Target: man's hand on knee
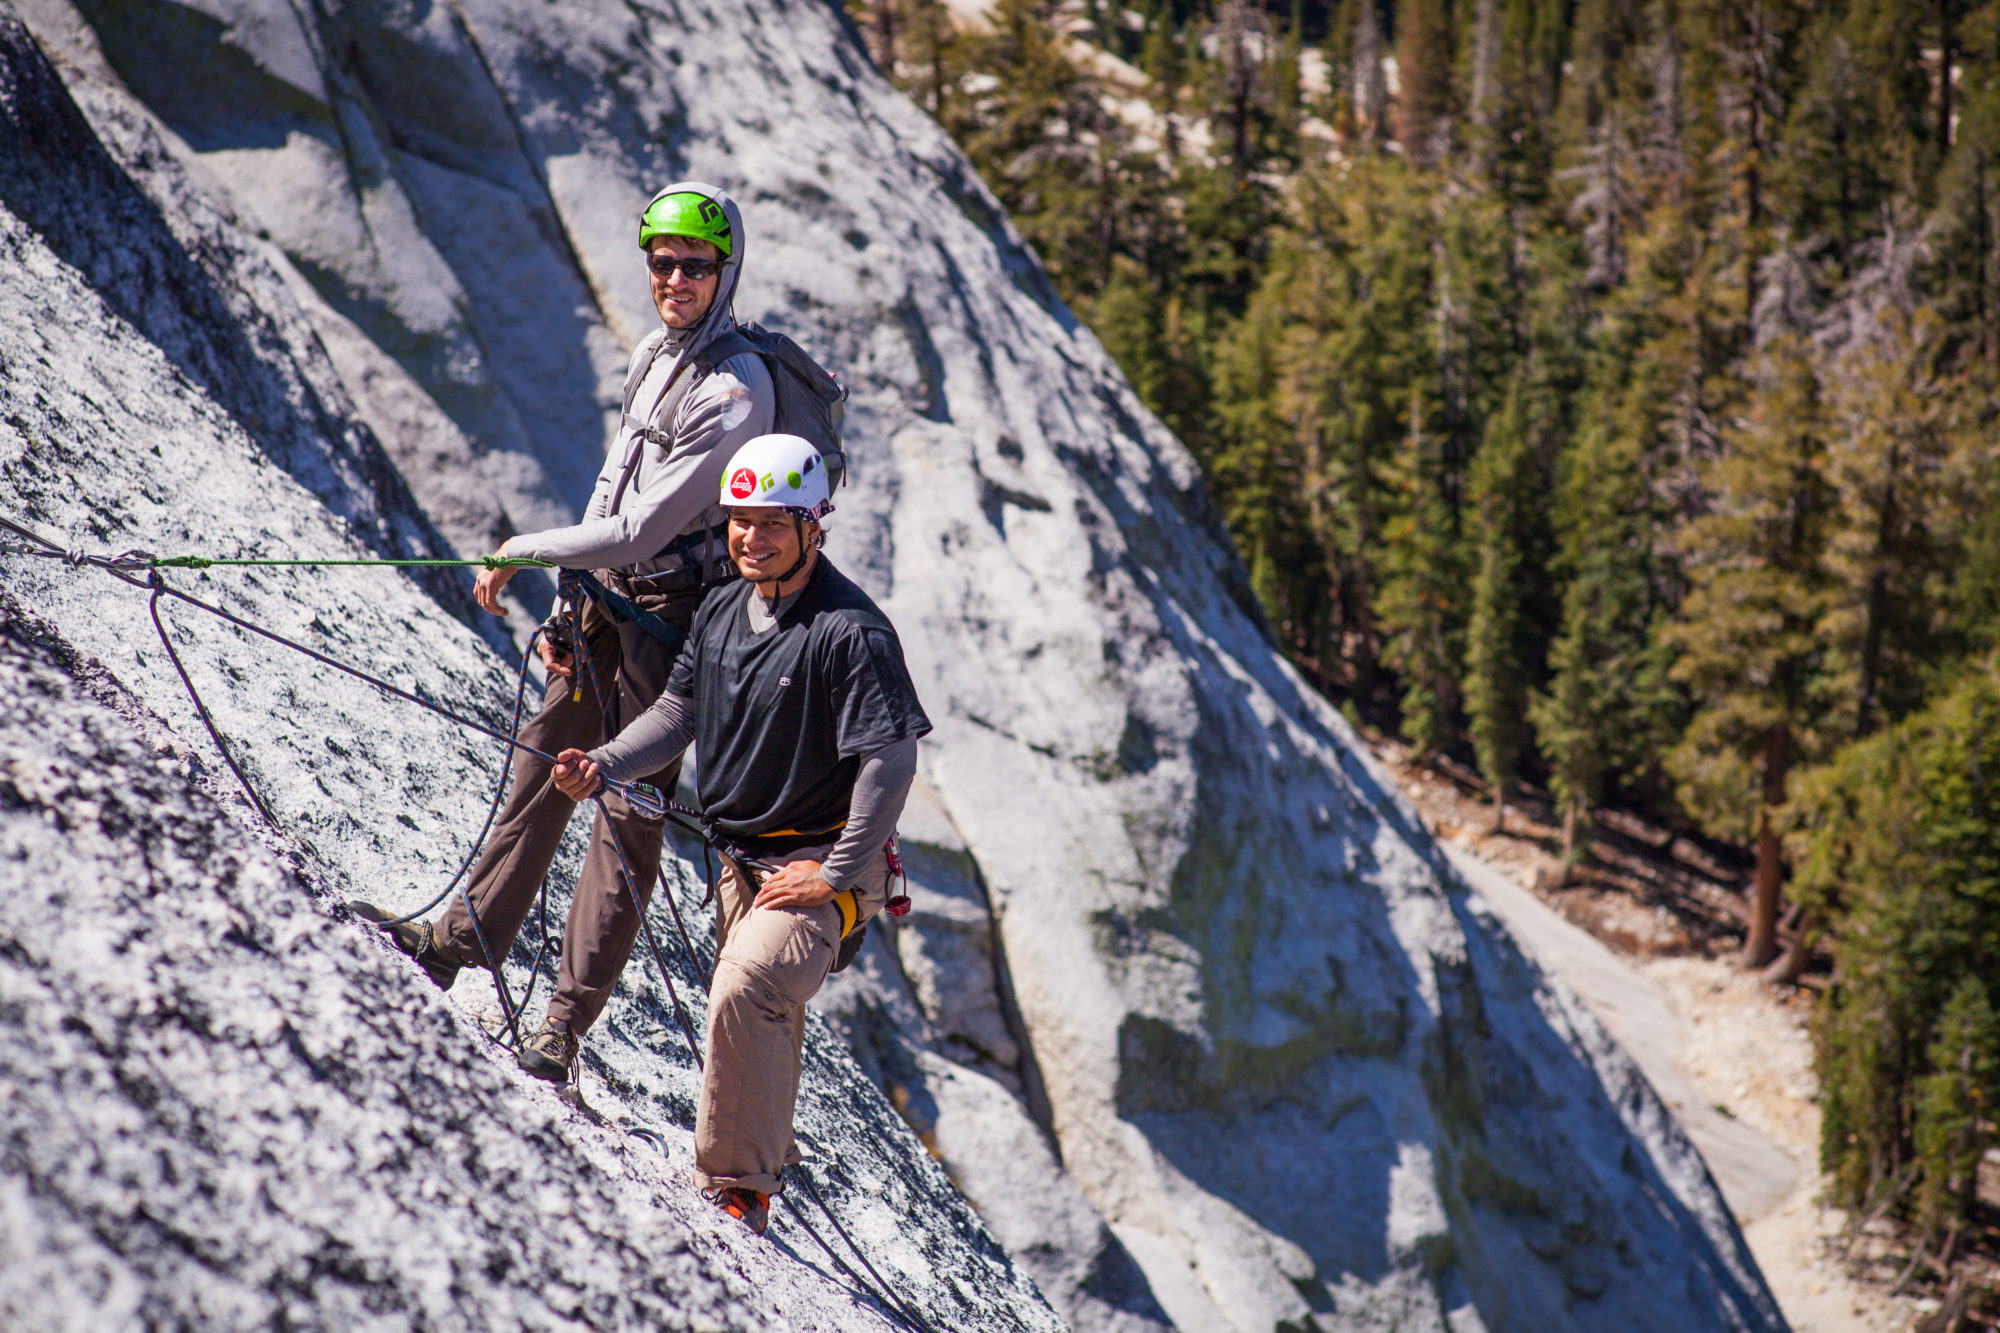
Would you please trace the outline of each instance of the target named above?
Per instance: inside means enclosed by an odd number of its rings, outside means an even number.
[[[821,874],[822,862],[802,860],[788,863],[764,879],[753,905],[754,908],[816,907],[831,901],[836,891]]]
[[[573,748],[560,751],[551,770],[551,780],[558,790],[571,799],[577,801],[588,799],[601,788],[598,764],[591,760],[584,751]]]

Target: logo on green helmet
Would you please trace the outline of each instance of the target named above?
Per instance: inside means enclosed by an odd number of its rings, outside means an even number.
[[[643,248],[658,236],[674,236],[706,241],[716,246],[724,257],[733,255],[733,237],[725,212],[721,206],[705,196],[691,191],[681,191],[655,199],[642,214],[639,244]]]

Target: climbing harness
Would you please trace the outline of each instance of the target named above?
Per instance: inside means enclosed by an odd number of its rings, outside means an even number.
[[[677,654],[686,640],[686,632],[665,619],[643,609],[634,602],[608,588],[586,571],[565,569],[559,579],[559,596],[571,601],[584,594],[602,604],[616,619],[634,624],[672,654]]]
[[[506,744],[506,759],[479,836],[447,886],[417,911],[375,924],[396,925],[424,915],[456,889],[463,895],[516,1049],[522,1046],[518,1020],[531,998],[549,947],[546,876],[540,889],[541,941],[521,1003],[516,1005],[471,902],[465,878],[490,829],[510,779],[514,752],[523,751],[555,764],[555,757],[518,739],[529,662],[542,629],[530,636],[518,675],[510,729],[505,733],[169,585],[160,571],[234,566],[289,567],[552,567],[545,562],[497,556],[476,560],[248,559],[187,556],[160,558],[136,549],[108,555],[64,548],[0,515],[0,529],[23,539],[23,544],[0,541],[0,554],[60,559],[74,568],[96,567],[129,585],[149,592],[148,613],[160,641],[203,726],[254,809],[275,829],[280,822],[238,763],[175,648],[160,609],[161,598],[173,598],[431,712],[455,724]],[[651,925],[633,868],[603,802],[614,791],[641,815],[662,820],[703,840],[709,902],[716,889],[709,833],[695,823],[701,816],[649,785],[604,778],[594,796],[619,861],[621,879],[637,911],[641,930],[698,1070],[704,1067],[700,1043]],[[910,1333],[931,1333],[924,1321],[898,1296],[840,1222],[801,1163],[791,1170],[873,1281],[864,1278],[836,1253],[797,1205],[787,1198],[789,1212],[842,1272]],[[561,578],[578,593],[595,597],[666,644],[649,620],[685,638],[678,629],[613,593],[585,572],[565,570]],[[694,947],[674,894],[662,871],[658,878],[690,965],[713,976]],[[608,733],[613,719],[592,670],[586,636],[577,633],[574,642],[579,667],[590,676]],[[894,837],[884,847],[893,875],[904,876]],[[910,909],[906,893],[891,898],[887,911],[899,917]],[[658,1132],[634,1127],[630,1133],[665,1149]],[[848,925],[851,905],[842,905],[843,926]]]

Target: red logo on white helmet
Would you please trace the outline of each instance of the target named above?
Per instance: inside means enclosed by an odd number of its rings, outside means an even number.
[[[728,490],[731,497],[738,500],[746,499],[752,496],[756,489],[757,483],[756,475],[751,468],[737,468],[729,479]]]

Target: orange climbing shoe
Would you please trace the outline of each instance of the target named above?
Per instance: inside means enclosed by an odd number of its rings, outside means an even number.
[[[742,1188],[728,1187],[714,1192],[710,1197],[724,1212],[741,1221],[757,1235],[763,1235],[768,1225],[770,1195]]]

